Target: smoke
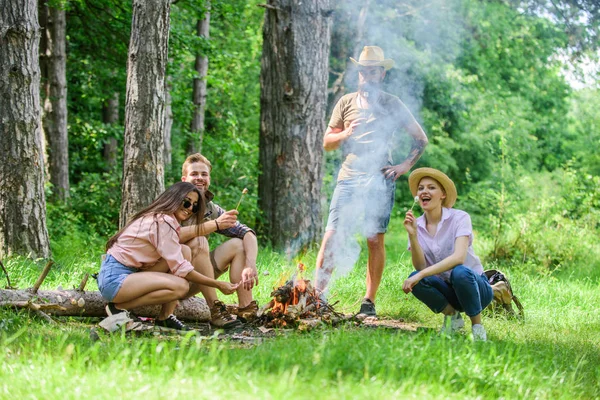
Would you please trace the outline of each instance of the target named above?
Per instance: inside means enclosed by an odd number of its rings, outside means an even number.
[[[343,48],[348,49],[349,55],[357,60],[364,45],[378,46],[383,49],[385,57],[395,60],[395,66],[388,71],[382,86],[383,91],[400,98],[418,122],[422,125],[421,110],[426,75],[430,80],[432,75],[445,73],[445,67],[459,55],[460,45],[465,35],[461,14],[463,7],[462,1],[423,0],[411,0],[400,3],[396,0],[351,0],[338,3],[334,25],[332,51],[336,56],[344,53]],[[363,125],[344,145],[342,158],[353,152],[352,145],[357,146],[358,158],[350,160],[351,168],[364,172],[360,179],[344,183],[344,187],[353,193],[351,200],[339,210],[339,219],[335,234],[330,241],[325,256],[325,264],[333,264],[335,268],[334,279],[350,272],[361,254],[357,237],[373,237],[378,231],[378,221],[373,215],[386,215],[391,193],[386,190],[385,180],[380,170],[389,158],[393,166],[406,159],[412,144],[411,138],[402,130],[396,130],[394,137],[384,137],[368,134],[390,128],[389,124],[397,124],[399,117],[386,115],[387,110],[380,110],[383,114],[373,126]],[[346,94],[356,91],[358,86],[357,69],[352,67],[346,71]],[[410,196],[403,180],[397,180],[401,196]],[[369,118],[368,112],[363,117]]]

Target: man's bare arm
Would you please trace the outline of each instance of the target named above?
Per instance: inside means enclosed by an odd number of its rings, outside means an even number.
[[[358,118],[349,125],[347,129],[343,130],[340,128],[336,128],[329,126],[326,131],[324,137],[323,142],[323,146],[326,151],[330,151],[338,149],[341,144],[352,135],[355,127],[363,122],[366,118]]]

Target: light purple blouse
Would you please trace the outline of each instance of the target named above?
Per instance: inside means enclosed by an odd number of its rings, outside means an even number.
[[[469,244],[467,250],[467,254],[463,265],[471,269],[478,275],[483,274],[483,267],[480,260],[475,254],[472,245],[473,237],[471,220],[469,214],[463,211],[450,208],[442,208],[442,217],[437,227],[437,233],[433,236],[426,230],[426,222],[424,214],[417,218],[417,239],[424,253],[426,263],[427,267],[436,264],[454,253],[454,247],[456,238],[463,236],[469,236]],[[452,270],[449,270],[437,275],[448,282]],[[410,250],[410,241],[408,250]]]

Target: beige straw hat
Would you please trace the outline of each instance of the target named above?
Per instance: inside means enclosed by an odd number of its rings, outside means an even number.
[[[446,197],[442,203],[443,207],[452,208],[456,201],[457,197],[457,190],[452,180],[444,173],[434,168],[419,168],[411,172],[408,181],[410,190],[413,196],[416,196],[419,183],[423,178],[428,177],[432,178],[438,181],[445,191]]]
[[[377,46],[365,46],[362,51],[359,57],[358,61],[351,57],[350,56],[350,60],[356,65],[366,67],[377,66],[381,66],[388,70],[392,68],[395,62],[391,59],[385,59],[383,50]]]

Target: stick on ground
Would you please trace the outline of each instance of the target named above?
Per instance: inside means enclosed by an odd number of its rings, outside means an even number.
[[[0,266],[4,272],[7,280],[7,285],[6,289],[12,289],[12,285],[10,281],[10,279],[8,273],[1,260],[0,261]]]
[[[84,289],[87,283],[89,277],[89,273],[86,273],[79,286],[78,290],[80,291],[84,291]]]
[[[51,259],[45,267],[38,279],[34,285],[31,289],[31,292],[35,294],[39,289],[49,272],[51,268],[54,263]]]

